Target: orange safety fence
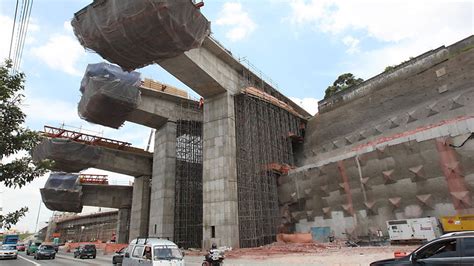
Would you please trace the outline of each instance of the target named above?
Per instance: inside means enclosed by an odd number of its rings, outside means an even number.
[[[313,239],[311,233],[296,233],[292,234],[277,234],[277,242],[292,243],[312,243],[313,241]]]
[[[67,243],[65,244],[65,248],[66,252],[73,252],[74,250],[75,249],[81,245],[89,244],[93,244],[95,245],[97,250],[102,250],[104,255],[111,254],[113,254],[123,248],[128,246],[128,244],[107,243],[95,242],[76,242],[72,243]]]

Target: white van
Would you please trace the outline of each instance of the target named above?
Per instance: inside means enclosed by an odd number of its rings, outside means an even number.
[[[122,265],[127,266],[184,266],[184,256],[183,254],[176,244],[168,240],[160,238],[138,238],[131,241],[124,254]]]

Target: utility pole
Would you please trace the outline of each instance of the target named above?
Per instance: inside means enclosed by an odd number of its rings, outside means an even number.
[[[37,216],[35,228],[34,232],[36,235],[37,231],[38,225],[40,213],[42,202],[40,199],[39,206]]]

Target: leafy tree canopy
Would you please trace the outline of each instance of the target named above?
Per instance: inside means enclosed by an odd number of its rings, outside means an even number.
[[[345,90],[351,87],[359,84],[363,82],[364,80],[360,78],[356,78],[352,73],[345,73],[341,75],[334,81],[333,85],[329,86],[328,87],[325,92],[325,96],[324,99],[328,98],[338,92],[341,91]]]
[[[30,182],[35,178],[40,176],[46,173],[49,162],[44,162],[34,163],[28,152],[37,145],[41,138],[39,134],[26,128],[23,126],[26,116],[21,109],[21,105],[24,98],[22,93],[24,89],[25,75],[22,73],[14,73],[12,70],[12,65],[10,61],[6,61],[4,65],[0,66],[0,181],[7,187],[20,188]],[[24,216],[29,208],[25,207],[14,212],[4,215],[0,215],[0,224],[9,229],[13,225],[17,223],[20,218]],[[27,154],[20,157],[19,154]]]

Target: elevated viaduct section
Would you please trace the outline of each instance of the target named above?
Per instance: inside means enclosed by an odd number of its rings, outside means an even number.
[[[119,211],[112,211],[108,212],[103,212],[86,215],[63,217],[58,217],[52,220],[48,226],[44,241],[51,242],[53,239],[52,234],[59,235],[60,243],[65,243],[68,241],[78,242],[101,241],[109,241],[116,238],[117,234],[117,228],[119,220]]]
[[[309,121],[304,146],[304,166],[297,169],[281,180],[279,191],[280,204],[287,214],[288,225],[294,223],[298,231],[306,231],[312,226],[328,226],[340,237],[349,234],[355,236],[367,236],[380,230],[386,232],[385,220],[469,213],[473,211],[472,192],[474,181],[474,170],[472,162],[474,155],[472,136],[474,129],[474,37],[471,36],[448,47],[442,47],[419,56],[387,72],[381,74],[351,89],[319,102],[320,113]]]
[[[132,206],[132,200],[133,188],[129,186],[101,185],[87,184],[81,183],[78,174],[73,174],[53,172],[48,179],[44,188],[40,189],[43,202],[48,209],[57,211],[70,212],[74,212],[78,213],[82,211],[83,206],[88,206],[114,208],[118,209],[118,221],[116,221],[117,243],[127,243],[129,234],[130,222],[130,210]],[[51,231],[51,227],[47,230]]]
[[[243,106],[253,104],[244,99],[236,105],[235,97],[251,86],[257,88],[266,95],[283,103],[298,114],[295,120],[310,117],[308,113],[279,92],[271,85],[263,80],[262,75],[255,73],[209,36],[210,30],[209,23],[196,6],[190,1],[161,1],[158,6],[146,1],[133,1],[133,9],[128,2],[111,8],[112,1],[95,2],[75,14],[72,24],[76,35],[83,46],[93,50],[109,61],[129,71],[155,62],[199,94],[205,98],[202,125],[202,154],[202,159],[203,221],[203,247],[209,247],[212,243],[236,247],[249,247],[271,242],[275,237],[275,232],[265,232],[256,221],[268,216],[271,221],[274,214],[263,213],[261,209],[254,210],[255,206],[263,206],[268,197],[256,198],[250,207],[252,214],[244,213],[248,208],[246,189],[250,183],[244,184],[258,174],[238,174],[239,169],[246,168],[245,160],[239,160],[236,139],[238,134],[236,130],[238,126],[236,122],[237,112],[247,112]],[[172,236],[176,225],[171,218],[173,214],[165,211],[161,213],[164,206],[173,206],[172,193],[178,191],[169,178],[176,167],[172,163],[176,153],[173,149],[176,140],[171,138],[179,132],[173,124],[167,123],[157,132],[155,145],[169,145],[165,153],[156,153],[158,146],[155,146],[154,166],[158,169],[153,174],[152,194],[156,192],[156,197],[152,196],[152,208],[157,210],[158,216],[150,216],[150,236]],[[287,132],[282,136],[280,133],[291,128],[292,123],[287,120],[278,124],[282,127],[263,136],[263,143],[279,142],[276,148],[286,152],[292,149],[284,149],[282,145],[291,145],[286,142]],[[162,16],[147,16],[133,12],[139,6]],[[119,27],[138,34],[124,36],[118,31],[105,31],[111,27]],[[252,197],[264,192],[266,186],[254,186]],[[97,17],[108,17],[111,12],[117,20],[113,22],[93,19]],[[255,125],[255,130],[262,121],[259,117],[253,117],[250,123]],[[253,171],[265,169],[265,165],[252,166]],[[278,112],[273,112],[260,105],[270,117]],[[242,221],[239,217],[251,217],[251,222]],[[142,40],[153,40],[153,48],[146,42]],[[266,184],[276,190],[275,184]],[[264,122],[260,127],[268,129]],[[241,138],[247,136],[241,131]],[[286,114],[280,113],[282,120]]]
[[[128,175],[135,176],[133,188],[129,186],[119,186],[80,184],[76,175],[68,174],[74,178],[70,180],[58,178],[49,183],[49,187],[41,189],[43,201],[49,209],[58,211],[81,212],[84,206],[106,207],[119,209],[121,219],[119,223],[121,227],[117,229],[119,242],[126,243],[129,236],[133,238],[147,233],[148,227],[149,203],[150,193],[149,183],[152,172],[152,154],[140,149],[134,148],[127,143],[59,128],[45,126],[44,139],[33,149],[33,160],[40,160],[48,159],[54,161],[53,170],[74,173],[90,168],[96,168]]]

